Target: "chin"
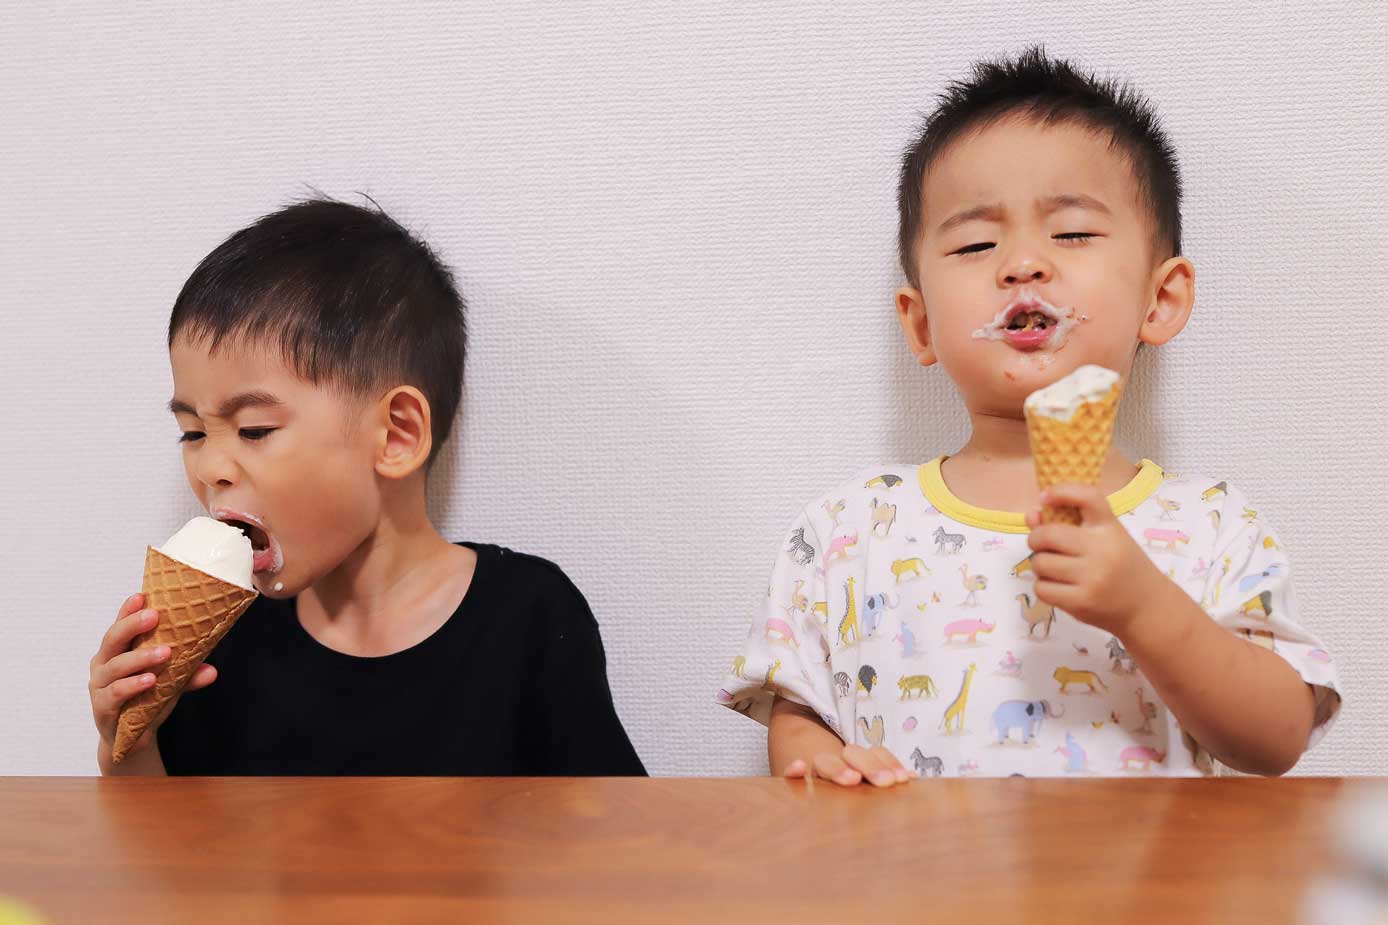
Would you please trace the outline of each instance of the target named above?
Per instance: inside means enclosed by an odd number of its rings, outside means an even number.
[[[1049,358],[1042,358],[1035,356],[1029,356],[1020,362],[1005,366],[1000,374],[1005,382],[1011,385],[1030,387],[1038,387],[1049,384],[1056,377],[1059,367],[1053,355]]]
[[[257,589],[263,596],[273,599],[286,599],[294,597],[299,589],[293,585],[280,573],[269,573],[264,575],[256,575],[253,580]],[[282,585],[278,590],[276,585]]]

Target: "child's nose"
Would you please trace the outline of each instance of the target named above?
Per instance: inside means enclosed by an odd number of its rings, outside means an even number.
[[[1051,271],[1048,264],[1033,257],[1028,256],[1019,258],[1004,265],[1002,282],[1013,286],[1026,283],[1044,281],[1050,279]]]
[[[212,445],[208,445],[198,455],[194,468],[196,479],[208,487],[226,487],[234,484],[239,475],[239,470],[231,454],[217,449]]]

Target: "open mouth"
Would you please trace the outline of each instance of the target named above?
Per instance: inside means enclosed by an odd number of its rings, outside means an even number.
[[[1078,324],[1073,306],[1055,306],[1037,294],[1019,293],[1008,306],[998,311],[992,321],[972,332],[972,338],[1002,341],[1014,349],[1032,351],[1040,349],[1057,350],[1064,345],[1070,332]]]
[[[1021,311],[1014,315],[1006,329],[1010,331],[1029,331],[1038,330],[1043,331],[1053,326],[1057,322],[1048,314],[1039,310]]]
[[[244,521],[236,519],[229,519],[223,522],[242,531],[251,542],[253,550],[257,553],[268,550],[270,546],[269,536],[262,528]]]
[[[263,527],[258,518],[252,520],[250,515],[228,510],[219,509],[213,513],[217,519],[242,531],[251,542],[253,553],[253,572],[260,573],[277,571],[283,564],[283,556],[279,545],[272,534]]]

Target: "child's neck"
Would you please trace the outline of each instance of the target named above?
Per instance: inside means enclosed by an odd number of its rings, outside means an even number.
[[[973,506],[996,511],[1024,513],[1040,507],[1034,462],[1024,419],[977,413],[973,418],[973,432],[964,447],[943,462],[940,476],[955,497]],[[1106,495],[1120,490],[1137,475],[1139,466],[1111,447],[1100,476],[1099,486]]]
[[[384,504],[383,513],[372,534],[333,571],[299,594],[296,600],[298,619],[305,629],[325,646],[353,655],[379,656],[401,651],[426,639],[454,613],[471,583],[476,563],[476,552],[447,542],[428,519],[422,496],[414,504]]]

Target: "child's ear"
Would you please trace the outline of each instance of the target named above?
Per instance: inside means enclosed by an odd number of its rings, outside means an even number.
[[[937,359],[930,337],[923,297],[918,289],[908,286],[903,286],[896,292],[896,306],[903,331],[913,354],[921,366],[930,366],[936,363]]]
[[[1189,259],[1178,256],[1169,259],[1155,270],[1152,279],[1152,294],[1138,333],[1139,341],[1157,346],[1163,345],[1176,336],[1187,325],[1194,303],[1194,267]]]
[[[384,414],[381,442],[377,452],[376,470],[382,477],[397,479],[406,477],[426,465],[432,447],[431,414],[427,399],[417,388],[410,386],[398,386],[382,398],[378,406]]]

